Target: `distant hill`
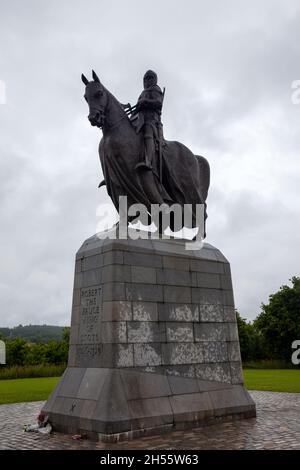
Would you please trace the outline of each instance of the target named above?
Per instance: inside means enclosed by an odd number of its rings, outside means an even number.
[[[52,340],[61,340],[64,327],[59,326],[45,325],[21,325],[11,328],[0,328],[0,332],[4,337],[11,338],[15,338],[17,337],[22,338],[29,342],[46,342]]]

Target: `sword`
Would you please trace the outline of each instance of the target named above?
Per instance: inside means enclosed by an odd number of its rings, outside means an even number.
[[[159,150],[158,154],[159,162],[159,179],[162,184],[162,135],[160,135],[161,128],[160,130],[159,128]],[[165,93],[165,86],[163,89],[162,104],[162,108],[163,106],[164,99]]]

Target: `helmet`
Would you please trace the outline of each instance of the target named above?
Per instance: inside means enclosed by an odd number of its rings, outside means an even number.
[[[146,88],[150,85],[146,86],[147,82],[151,81],[151,85],[156,85],[157,83],[157,75],[154,71],[150,70],[148,70],[144,75],[143,80],[144,84],[144,88]]]

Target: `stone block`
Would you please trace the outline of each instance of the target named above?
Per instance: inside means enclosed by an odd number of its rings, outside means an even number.
[[[89,314],[85,315],[81,314],[81,318],[80,322],[78,326],[78,337],[76,343],[79,344],[99,344],[101,341],[101,319],[99,315]]]
[[[76,345],[69,344],[68,359],[68,367],[75,367],[76,365],[77,354],[77,350]]]
[[[170,343],[166,344],[162,344],[163,364],[167,365],[188,364],[202,363],[204,359],[204,352],[202,344],[198,343]]]
[[[227,322],[236,322],[236,316],[234,306],[224,306],[224,321]]]
[[[190,269],[189,259],[182,258],[174,256],[163,256],[163,268],[167,269],[185,271],[189,271]]]
[[[107,301],[126,300],[131,300],[126,298],[125,289],[125,283],[117,282],[109,283],[107,283],[103,285],[103,301]]]
[[[165,324],[156,322],[147,322],[138,321],[136,322],[127,322],[128,332],[128,343],[150,343],[155,342],[157,343],[166,341],[166,337]]]
[[[157,321],[158,319],[158,310],[157,303],[155,302],[132,302],[133,314],[133,320],[136,321]]]
[[[70,332],[70,339],[69,343],[70,345],[74,344],[78,344],[79,340],[79,326],[78,322],[77,324],[74,323]]]
[[[140,253],[128,252],[124,252],[124,264],[126,264],[132,266],[140,266],[157,268],[161,268],[162,266],[162,257],[158,255],[154,254]]]
[[[113,264],[123,264],[124,262],[123,251],[120,251],[116,250],[114,251],[110,251],[103,254],[103,266]]]
[[[82,269],[83,271],[90,270],[94,269],[99,268],[103,265],[103,255],[101,254],[95,254],[95,255],[82,258]]]
[[[194,256],[197,258],[204,259],[208,261],[216,261],[214,262],[220,261],[217,256],[214,250],[209,249],[206,247],[205,247],[200,250],[197,250],[193,251]]]
[[[56,387],[49,396],[47,401],[43,408],[43,410],[46,414],[52,411],[53,406],[58,396],[59,396],[61,385],[64,379],[64,377],[67,371],[67,369],[66,369],[63,374],[59,382]]]
[[[83,368],[72,367],[68,367],[64,375],[61,383],[59,392],[60,396],[65,397],[76,397],[84,375],[86,370]]]
[[[198,305],[193,304],[171,303],[159,303],[158,305],[159,321],[168,321],[191,322],[199,322],[199,310]]]
[[[145,343],[138,343],[133,345],[134,349],[134,365],[138,367],[139,366],[157,366],[162,364],[161,347],[161,343],[153,343],[149,344]]]
[[[200,392],[208,392],[212,391],[228,389],[232,387],[232,384],[230,383],[226,383],[218,381],[210,381],[198,379],[198,384]]]
[[[129,367],[133,366],[133,344],[98,343],[96,344],[81,344],[76,346],[76,366],[85,367],[101,367],[108,368]]]
[[[113,282],[131,282],[131,271],[129,266],[114,264],[112,265],[107,265],[102,268],[102,283]]]
[[[195,341],[224,341],[228,340],[228,333],[227,324],[221,323],[200,323],[194,325]]]
[[[228,263],[227,259],[225,257],[220,251],[221,250],[214,250],[216,257],[218,261],[224,263],[224,264]]]
[[[195,378],[195,368],[194,364],[187,365],[183,365],[179,364],[180,365],[171,365],[163,366],[162,368],[164,373],[167,375],[179,377]]]
[[[187,256],[187,252],[185,249],[185,245],[183,245],[181,241],[174,239],[153,239],[153,247],[154,251],[158,254],[162,254],[164,256],[175,256],[178,258],[182,257],[186,258]]]
[[[231,290],[232,288],[232,283],[231,276],[226,274],[227,275],[221,275],[220,277],[221,287],[222,289]]]
[[[154,301],[159,302],[163,301],[163,290],[162,286],[158,285],[145,284],[137,283],[133,283],[129,284],[126,284],[126,299],[132,301],[147,301],[152,302]]]
[[[76,288],[76,289],[74,288],[73,292],[72,307],[75,307],[80,305],[80,288]]]
[[[77,273],[75,273],[74,280],[74,289],[80,289],[82,286],[83,273],[81,272]]]
[[[168,396],[172,393],[171,392],[167,376],[161,374],[149,373],[143,373],[132,370],[122,370],[121,373],[122,378],[125,392],[127,400],[131,400],[149,398]]]
[[[127,400],[123,390],[123,383],[121,375],[119,371],[115,370],[116,371],[111,371],[102,389],[101,396],[101,400],[98,401],[92,418],[93,420],[93,431],[103,433],[121,432],[128,429],[130,414]]]
[[[78,273],[82,271],[82,259],[77,259],[75,262],[75,273]]]
[[[80,310],[81,310],[80,306],[73,306],[72,311],[72,316],[71,321],[72,327],[74,324],[74,326],[78,324],[80,321]]]
[[[202,380],[209,381],[215,381],[222,382],[231,383],[231,372],[229,363],[212,363],[208,364],[199,364],[195,365],[195,373],[198,378]]]
[[[169,375],[168,378],[169,385],[171,390],[172,394],[176,395],[187,394],[196,393],[200,391],[199,386],[197,379],[193,378],[188,378],[180,376],[175,376]]]
[[[221,288],[220,276],[219,274],[209,273],[204,273],[198,272],[197,275],[197,286],[201,288],[213,288],[217,289]]]
[[[116,344],[108,343],[103,345],[103,351],[101,361],[101,367],[111,368],[132,367],[133,365],[133,345],[129,344]]]
[[[243,382],[243,374],[242,365],[240,361],[236,362],[231,362],[230,364],[231,380],[232,384],[242,384]]]
[[[78,423],[79,429],[84,429],[84,432],[88,431],[88,433],[92,432],[93,430],[93,423],[90,417],[94,414],[97,407],[97,402],[96,400],[92,400],[84,399],[83,401],[82,399],[82,404],[79,416],[79,425]]]
[[[223,312],[223,306],[218,304],[201,304],[199,306],[200,322],[222,322],[224,321]]]
[[[132,282],[137,283],[157,284],[156,283],[156,272],[155,268],[140,266],[131,266],[131,276]]]
[[[164,285],[183,286],[191,286],[191,276],[190,272],[171,269],[157,269],[157,283],[160,284]]]
[[[120,322],[102,322],[101,325],[101,342],[104,343],[126,343],[127,341],[127,326],[126,322]]]
[[[224,306],[234,306],[234,302],[233,291],[231,290],[223,290],[223,302]]]
[[[224,267],[223,263],[214,261],[208,261],[201,259],[191,259],[190,262],[190,267],[191,271],[195,271],[203,273],[208,273],[223,274],[224,272]]]
[[[110,369],[100,368],[87,368],[82,379],[80,386],[77,393],[77,398],[87,400],[98,400],[102,392],[102,388],[110,373]]]
[[[227,323],[228,331],[228,340],[231,341],[237,341],[239,340],[237,324],[235,323]]]
[[[165,286],[163,287],[164,291],[164,295],[163,298],[164,302],[188,303],[191,303],[191,287]]]
[[[192,303],[205,304],[223,305],[223,293],[224,291],[217,289],[196,288],[192,288]]]
[[[178,395],[174,395],[170,397],[170,401],[174,415],[174,419],[175,423],[181,422],[198,421],[206,419],[213,415],[213,407],[210,399],[210,395],[207,391],[202,393],[197,393]]]
[[[115,360],[115,367],[120,367],[118,368],[127,367],[132,367],[134,364],[134,355],[133,346],[132,344],[124,345],[121,344],[116,346],[118,346],[116,357]]]
[[[228,353],[229,361],[241,361],[240,351],[239,342],[237,341],[232,341],[227,343],[228,349]]]
[[[128,402],[130,413],[136,426],[140,429],[152,428],[157,427],[163,426],[166,424],[172,424],[173,420],[173,414],[171,406],[168,397],[161,397],[159,398],[152,398],[136,400],[132,400]]]
[[[249,396],[242,386],[236,385],[228,389],[219,390],[210,392],[210,396],[213,406],[214,412],[216,416],[221,415],[225,412],[229,414],[233,412],[242,412],[246,410],[251,402],[253,403]]]
[[[74,433],[79,427],[79,419],[83,405],[83,401],[77,399],[72,397],[68,397],[58,396],[55,401],[53,405],[51,413],[55,416],[55,426],[64,426],[67,422],[69,432]]]
[[[194,340],[193,325],[192,323],[180,322],[169,322],[167,323],[166,324],[166,330],[167,342],[193,342]]]
[[[125,249],[125,251],[130,251],[135,253],[139,252],[147,254],[149,254],[153,253],[153,246],[152,239],[148,236],[144,239],[140,238],[136,239],[132,239],[130,238],[126,240],[122,240],[123,245],[123,249]],[[136,233],[134,229],[129,228],[128,233],[131,234],[134,232]],[[149,235],[144,230],[143,235]]]
[[[207,341],[205,342],[201,342],[200,344],[202,345],[204,354],[204,360],[201,362],[209,363],[219,362],[218,363],[224,362],[228,362],[228,355],[227,346],[226,342],[214,341]]]
[[[229,275],[231,278],[231,270],[229,262],[225,263],[224,264],[224,273],[225,275]]]
[[[109,301],[103,302],[102,307],[102,321],[128,321],[132,320],[132,307],[131,302],[122,300],[120,301]]]
[[[69,353],[69,359],[68,366],[70,366],[70,360],[71,360],[72,366],[85,368],[90,367],[102,367],[103,350],[104,348],[102,344],[96,343],[98,344],[79,344],[70,346],[70,350],[72,349],[72,354],[71,359],[70,356],[70,351]]]
[[[102,280],[102,272],[100,268],[92,270],[82,272],[82,279],[81,286],[82,288],[100,285]]]

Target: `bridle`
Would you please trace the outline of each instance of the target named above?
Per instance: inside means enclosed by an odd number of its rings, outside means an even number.
[[[104,107],[100,105],[96,108],[98,109],[94,108],[100,115],[102,126],[98,126],[103,130],[104,125],[107,130],[111,130],[119,126],[119,125],[123,120],[124,118],[128,118],[128,117],[124,110],[124,112],[123,116],[115,122],[111,124],[108,123],[106,119],[106,114],[105,112],[110,103],[110,95],[108,94],[107,102]]]

